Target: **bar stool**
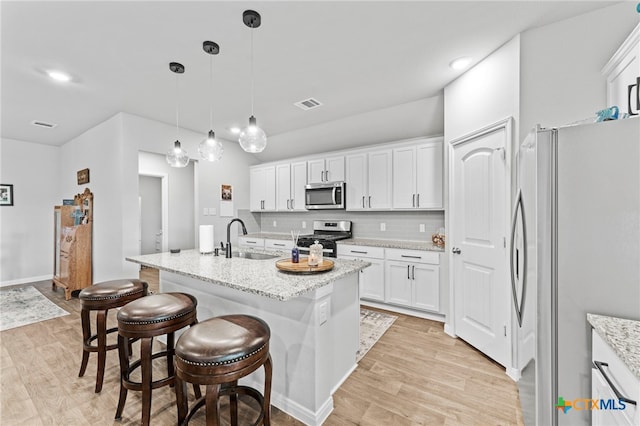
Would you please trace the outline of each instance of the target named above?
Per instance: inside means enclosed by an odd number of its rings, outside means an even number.
[[[101,392],[104,376],[106,356],[107,351],[118,348],[117,342],[107,346],[107,335],[117,331],[117,326],[107,330],[106,326],[109,309],[120,307],[147,294],[148,283],[135,279],[123,279],[103,282],[84,288],[79,294],[81,305],[81,318],[83,338],[83,355],[78,377],[82,377],[85,373],[91,352],[98,352],[98,360],[95,393]],[[92,334],[90,315],[90,311],[96,311],[96,334]]]
[[[216,426],[220,424],[220,395],[230,395],[231,425],[237,425],[237,398],[239,394],[249,395],[261,405],[261,411],[254,425],[270,425],[270,404],[272,365],[269,349],[270,331],[269,326],[261,319],[246,315],[226,315],[204,321],[192,327],[180,336],[175,348],[176,384],[176,399],[178,407],[178,424],[185,426],[197,410],[205,404],[207,426]],[[264,396],[257,390],[247,386],[238,386],[238,379],[247,376],[262,366],[264,370]],[[198,399],[189,410],[186,395],[186,383],[206,385],[206,394]]]
[[[173,386],[175,380],[173,356],[174,352],[174,333],[187,326],[192,326],[197,323],[196,298],[191,295],[183,293],[158,293],[131,302],[122,308],[118,313],[118,342],[121,378],[120,383],[120,394],[115,419],[121,419],[122,414],[126,400],[128,390],[142,391],[142,425],[149,425],[151,410],[151,396],[152,390],[168,385]],[[158,380],[153,380],[152,367],[152,359],[166,357],[167,365],[167,376]],[[141,343],[139,359],[130,364],[129,360],[130,350],[130,339],[139,339]],[[152,348],[153,338],[162,335],[167,335],[166,350],[159,351],[154,354]],[[131,372],[141,367],[141,382],[135,382],[130,379]],[[196,397],[200,397],[199,387],[196,391]]]

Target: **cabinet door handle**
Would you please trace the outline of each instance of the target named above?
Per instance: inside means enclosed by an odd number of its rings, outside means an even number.
[[[422,257],[421,256],[407,255],[402,254],[401,257],[404,258],[418,259],[422,259]]]
[[[611,388],[618,399],[625,402],[633,405],[637,405],[637,402],[623,396],[612,382],[602,367],[607,366],[608,368],[608,363],[598,361],[594,360],[593,364],[598,371],[602,374],[609,386]]]
[[[416,206],[415,203],[416,194],[412,194],[412,207],[415,207]]]
[[[362,196],[362,207],[365,208],[365,196]]]
[[[412,265],[412,280],[415,280],[415,265]]]
[[[411,279],[410,276],[410,269],[411,265],[407,265],[407,279]]]
[[[368,199],[368,205],[370,209],[371,207],[371,196],[369,196]]]
[[[274,246],[284,247],[285,245],[286,244],[280,243],[273,243]]]
[[[286,202],[287,207],[286,207],[289,211],[290,207],[290,201],[288,198]]]
[[[295,209],[294,204],[295,199],[291,199],[291,208],[292,210]]]
[[[321,182],[324,182],[324,173],[326,172],[322,171],[321,172]]]
[[[366,251],[360,251],[354,250],[350,250],[350,253],[366,254],[368,254],[368,252]]]
[[[325,172],[325,179],[328,183],[329,179],[329,172],[327,169]]]
[[[420,207],[419,198],[419,194],[420,196],[419,192],[416,197],[416,207],[420,208],[418,207]]]

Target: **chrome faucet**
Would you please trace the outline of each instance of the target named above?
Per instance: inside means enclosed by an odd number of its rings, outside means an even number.
[[[237,218],[234,218],[228,223],[227,228],[227,235],[226,252],[225,257],[228,258],[232,258],[232,253],[230,239],[230,228],[231,224],[235,222],[239,222],[242,228],[243,235],[247,235],[247,231],[244,223],[241,219]]]

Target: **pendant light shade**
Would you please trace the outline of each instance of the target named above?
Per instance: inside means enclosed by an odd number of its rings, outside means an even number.
[[[184,67],[182,64],[175,62],[171,62],[169,66],[170,70],[176,74],[176,140],[172,149],[167,152],[166,159],[167,163],[172,167],[186,167],[190,161],[187,153],[181,146],[178,136],[179,131],[178,96],[178,75],[184,73]]]
[[[186,167],[189,162],[189,157],[184,149],[181,148],[181,144],[177,139],[174,143],[174,147],[167,152],[166,159],[168,163],[171,167]]]
[[[249,125],[240,131],[239,142],[244,151],[251,153],[257,153],[261,152],[266,148],[267,142],[267,138],[265,132],[257,126],[257,121],[254,115],[254,89],[253,66],[253,29],[258,28],[261,23],[261,17],[258,12],[251,10],[247,10],[243,12],[243,23],[252,30],[251,35],[251,115],[249,119]]]
[[[258,153],[263,151],[267,144],[267,138],[265,132],[260,128],[257,125],[255,117],[252,115],[249,119],[249,125],[241,130],[239,137],[239,142],[243,150],[250,153]]]
[[[203,50],[210,55],[210,124],[210,129],[206,138],[199,144],[198,151],[202,159],[213,162],[221,159],[224,152],[224,149],[222,145],[215,137],[215,133],[213,130],[213,55],[217,55],[220,49],[217,43],[210,41],[205,41],[203,44]]]

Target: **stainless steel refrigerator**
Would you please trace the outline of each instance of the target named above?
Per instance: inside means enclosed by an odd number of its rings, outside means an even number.
[[[522,371],[519,387],[525,425],[590,425],[590,411],[571,410],[566,413],[555,408],[559,397],[569,400],[591,397],[591,329],[585,314],[590,313],[640,320],[640,118],[620,120],[551,129],[535,128],[519,147],[516,163],[517,187],[511,234],[511,267],[513,311],[517,326],[516,360]]]

